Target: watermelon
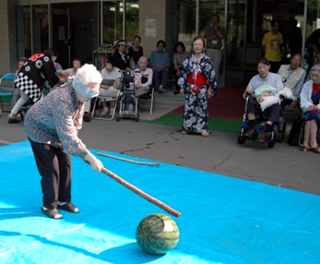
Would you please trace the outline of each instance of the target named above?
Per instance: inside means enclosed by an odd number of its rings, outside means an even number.
[[[172,218],[166,215],[157,213],[146,216],[139,224],[136,231],[136,240],[139,246],[145,251],[151,254],[157,255],[161,255],[166,253],[170,250],[175,247],[179,240],[179,230],[176,224]]]

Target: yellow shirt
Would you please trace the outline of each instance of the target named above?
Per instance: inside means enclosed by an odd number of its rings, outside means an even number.
[[[281,53],[280,46],[283,42],[283,38],[282,34],[278,32],[275,35],[271,33],[271,31],[264,35],[262,43],[263,46],[266,46],[266,50],[265,55],[266,59],[273,62],[277,62],[281,61]]]

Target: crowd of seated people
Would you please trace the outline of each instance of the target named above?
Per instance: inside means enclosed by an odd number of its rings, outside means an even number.
[[[248,101],[246,113],[248,117],[248,123],[250,128],[246,131],[245,136],[249,138],[254,138],[254,121],[257,114],[264,117],[266,121],[263,129],[259,132],[258,141],[262,143],[265,141],[265,132],[270,131],[272,124],[278,124],[283,111],[288,104],[292,107],[297,108],[303,112],[303,118],[305,123],[304,127],[303,144],[302,151],[312,151],[315,153],[320,153],[320,148],[317,143],[317,136],[320,126],[320,65],[316,64],[311,68],[308,78],[306,75],[306,71],[300,67],[302,62],[302,58],[300,54],[293,54],[290,59],[290,64],[282,64],[277,73],[270,72],[270,64],[268,60],[263,58],[258,61],[257,68],[259,74],[254,76],[250,81],[243,96],[250,95],[254,97]],[[268,97],[274,95],[284,89],[289,89],[291,96],[283,99],[281,105],[278,101],[268,105],[262,109],[263,104],[262,101],[266,100],[271,102]],[[261,90],[258,94],[258,90],[265,87],[271,90]]]
[[[320,80],[320,67],[318,62],[311,70],[308,77],[306,71],[300,67],[302,62],[302,58],[301,54],[297,53],[291,56],[290,63],[281,65],[277,73],[272,73],[270,63],[267,59],[262,58],[258,61],[257,66],[258,74],[253,77],[248,84],[244,94],[253,95],[254,98],[248,102],[247,109],[248,123],[250,128],[246,131],[245,136],[249,138],[254,138],[254,121],[257,114],[264,116],[266,121],[263,129],[259,132],[258,139],[261,143],[265,141],[265,133],[269,131],[273,124],[277,124],[286,106],[290,105],[291,107],[298,108],[305,113],[306,127],[305,131],[303,151],[313,150],[314,152],[319,153],[320,149],[316,143],[316,136],[320,123],[317,118],[320,110],[319,98],[317,97]],[[120,70],[133,71],[135,78],[134,84],[137,96],[148,99],[151,85],[154,84],[155,90],[161,93],[165,93],[170,69],[170,62],[169,53],[165,51],[166,44],[164,40],[159,40],[156,44],[157,50],[152,51],[149,59],[143,55],[143,49],[140,45],[142,39],[138,36],[134,36],[132,45],[128,44],[125,40],[118,41],[115,51],[101,72],[103,79],[120,79]],[[190,55],[186,50],[184,43],[179,41],[175,44],[172,64],[175,76],[180,77],[180,68],[184,60]],[[80,59],[74,58],[72,68],[63,70],[60,64],[55,62],[57,54],[51,58],[57,74],[61,77],[69,77],[74,76],[82,64]],[[292,91],[292,98],[282,99],[282,104],[276,103],[263,108],[261,103],[269,96],[273,96],[285,87]],[[115,97],[119,90],[118,81],[111,85],[101,85],[100,93],[106,96]],[[102,103],[103,110],[101,116],[114,115],[114,100],[107,101],[103,100]],[[90,122],[90,104],[87,104],[84,120]],[[260,92],[259,88],[264,85],[268,85],[274,88],[273,90]],[[17,122],[13,113],[9,117],[10,123]],[[19,93],[17,93],[14,100],[17,101]],[[22,65],[24,61],[22,59],[18,63]],[[256,95],[254,91],[259,91]]]

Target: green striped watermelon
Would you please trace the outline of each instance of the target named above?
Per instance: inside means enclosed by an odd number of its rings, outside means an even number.
[[[157,214],[152,214],[144,218],[139,224],[136,231],[136,239],[139,246],[144,250],[149,253],[157,255],[164,254],[170,250],[175,247],[179,240],[179,230],[176,224],[172,218],[164,214],[156,213]]]

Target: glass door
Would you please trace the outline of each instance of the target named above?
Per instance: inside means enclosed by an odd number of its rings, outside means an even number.
[[[108,44],[116,44],[117,41],[124,38],[123,29],[123,3],[119,1],[110,1],[106,2],[103,2],[103,15],[102,13],[103,21],[103,33],[102,42]]]
[[[247,8],[247,0],[243,0],[241,1],[228,1],[226,12],[226,26],[225,47],[224,51],[225,59],[225,85],[228,86],[239,83],[244,81],[246,68],[252,65],[256,68],[256,61],[258,60],[259,54],[258,49],[254,47],[247,47],[246,34]]]
[[[71,67],[71,59],[72,53],[71,55],[72,45],[72,40],[70,32],[70,8],[65,5],[52,5],[52,47],[58,50],[58,57],[57,61],[61,64],[62,68],[65,69]]]

